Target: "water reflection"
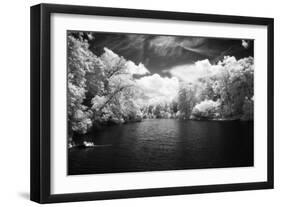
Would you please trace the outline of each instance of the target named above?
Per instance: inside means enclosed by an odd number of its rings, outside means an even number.
[[[89,136],[95,144],[104,146],[106,147],[96,147],[90,150],[78,149],[71,149],[69,152],[69,174],[81,174],[142,171],[163,170],[190,169],[199,168],[222,167],[253,166],[253,122],[225,121],[184,121],[169,119],[159,119],[157,120],[146,120],[142,122],[122,125],[110,126],[104,129],[92,132]]]

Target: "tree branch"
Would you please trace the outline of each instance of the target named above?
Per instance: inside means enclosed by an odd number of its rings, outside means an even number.
[[[108,99],[99,109],[98,111],[100,111],[114,98],[117,94],[125,89],[134,86],[132,85],[126,85],[128,86],[123,86],[114,91],[114,92]]]

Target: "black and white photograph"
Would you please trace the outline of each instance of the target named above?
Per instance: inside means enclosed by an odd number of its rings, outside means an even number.
[[[262,190],[274,188],[274,131],[275,125],[274,92],[275,88],[274,63],[274,18],[255,15],[233,15],[230,11],[218,12],[197,12],[169,10],[162,10],[157,6],[148,10],[119,7],[54,4],[38,4],[30,7],[30,182],[30,199],[38,203],[51,203],[180,195],[191,194],[202,194],[211,193],[214,201],[218,201],[219,192]],[[259,203],[269,199],[256,199],[264,196],[255,196],[248,201]],[[230,201],[228,197],[222,205],[235,204],[237,197]],[[245,197],[253,193],[241,192]],[[195,204],[199,199],[193,199]]]
[[[254,39],[234,39],[219,37],[173,36],[153,34],[134,34],[68,30],[66,36],[67,40],[67,119],[68,175],[176,170],[236,167],[246,167],[254,165],[254,131],[253,127],[254,107]]]

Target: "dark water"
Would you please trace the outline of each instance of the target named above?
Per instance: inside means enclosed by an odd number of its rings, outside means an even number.
[[[82,174],[105,173],[148,171],[187,169],[231,167],[253,166],[253,122],[227,121],[184,121],[169,119],[155,119],[153,120],[146,120],[142,122],[111,126],[106,127],[104,130],[95,131],[90,134],[88,139],[92,138],[97,147],[84,149],[73,148],[69,150],[68,159],[69,174]]]

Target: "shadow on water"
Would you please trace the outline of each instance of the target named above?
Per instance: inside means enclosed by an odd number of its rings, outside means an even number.
[[[183,121],[171,119],[156,119],[152,120],[146,120],[142,122],[111,126],[91,132],[88,136],[89,140],[94,142],[97,147],[86,149],[73,149],[69,150],[69,174],[85,174],[102,173],[125,172],[151,171],[207,168],[236,167],[253,166],[253,122],[229,121]]]

